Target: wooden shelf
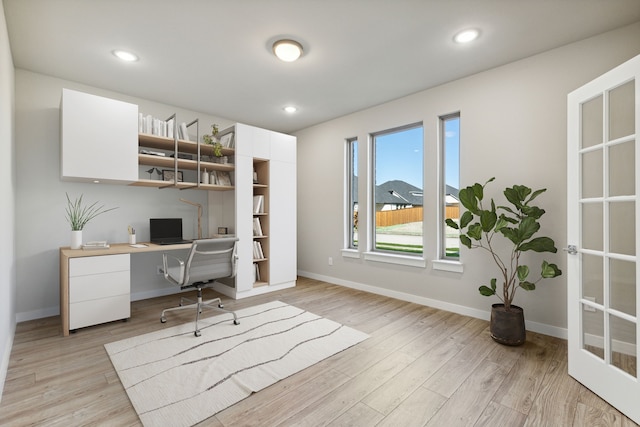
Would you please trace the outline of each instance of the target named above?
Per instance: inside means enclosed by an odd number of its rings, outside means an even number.
[[[174,151],[175,147],[175,139],[140,133],[139,136],[139,145],[150,148],[170,151]],[[197,154],[198,147],[198,143],[184,140],[178,140],[178,151],[181,152],[193,154]],[[212,146],[200,143],[200,149],[201,155],[213,155]],[[222,148],[222,155],[227,156],[234,155],[236,151],[232,148]]]
[[[167,187],[186,189],[192,188],[197,189],[213,191],[229,191],[234,190],[234,186],[225,186],[206,184],[200,184],[193,182],[178,182],[177,185],[172,181],[153,180],[147,179],[142,179],[130,184],[131,186],[150,187],[164,188]]]
[[[140,165],[159,167],[171,169],[174,167],[174,157],[167,157],[144,154],[138,154]],[[235,165],[228,163],[225,164],[219,163],[206,162],[200,161],[200,170],[206,169],[209,171],[215,170],[220,171],[226,171],[231,172],[235,170]],[[197,170],[198,165],[196,160],[178,159],[178,169]]]

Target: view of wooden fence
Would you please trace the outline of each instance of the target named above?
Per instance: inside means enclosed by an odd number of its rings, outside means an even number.
[[[415,207],[410,208],[376,212],[376,225],[379,227],[383,227],[414,222],[419,222],[423,220],[423,207]],[[446,218],[459,218],[459,205],[448,205],[446,208]]]

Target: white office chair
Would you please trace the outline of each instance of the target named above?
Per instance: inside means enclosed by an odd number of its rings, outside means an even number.
[[[199,316],[203,308],[216,309],[233,315],[235,325],[239,324],[236,314],[232,311],[224,309],[219,297],[205,302],[202,298],[202,289],[216,280],[222,278],[235,278],[237,261],[236,248],[237,238],[216,238],[194,240],[186,260],[179,259],[166,253],[163,254],[163,270],[165,279],[183,289],[192,288],[197,289],[197,301],[193,301],[186,298],[181,298],[180,306],[163,310],[161,316],[161,322],[166,323],[165,313],[171,311],[195,308],[196,316],[194,336],[202,335],[198,327]],[[177,261],[177,265],[170,266],[169,258]],[[182,305],[185,300],[193,303],[188,305]]]

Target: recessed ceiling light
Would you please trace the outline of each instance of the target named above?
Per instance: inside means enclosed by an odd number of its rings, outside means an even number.
[[[457,33],[454,37],[454,41],[461,44],[468,43],[478,38],[480,33],[479,30],[475,29],[468,29]]]
[[[282,109],[286,112],[289,113],[295,113],[297,110],[298,109],[294,106],[286,106]]]
[[[287,62],[292,62],[298,59],[302,55],[303,51],[302,45],[294,40],[285,39],[276,41],[273,45],[273,50],[275,55],[281,60]]]
[[[111,52],[115,55],[115,56],[124,61],[131,62],[133,62],[139,60],[139,57],[133,53],[122,50],[115,50]]]

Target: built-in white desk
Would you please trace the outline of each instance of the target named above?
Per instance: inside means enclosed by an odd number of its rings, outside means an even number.
[[[84,327],[121,319],[130,318],[130,254],[149,252],[163,252],[182,249],[189,249],[192,244],[160,245],[145,242],[146,247],[137,248],[125,243],[111,244],[109,249],[74,250],[67,247],[60,248],[60,309],[63,335],[68,337],[69,331]]]

